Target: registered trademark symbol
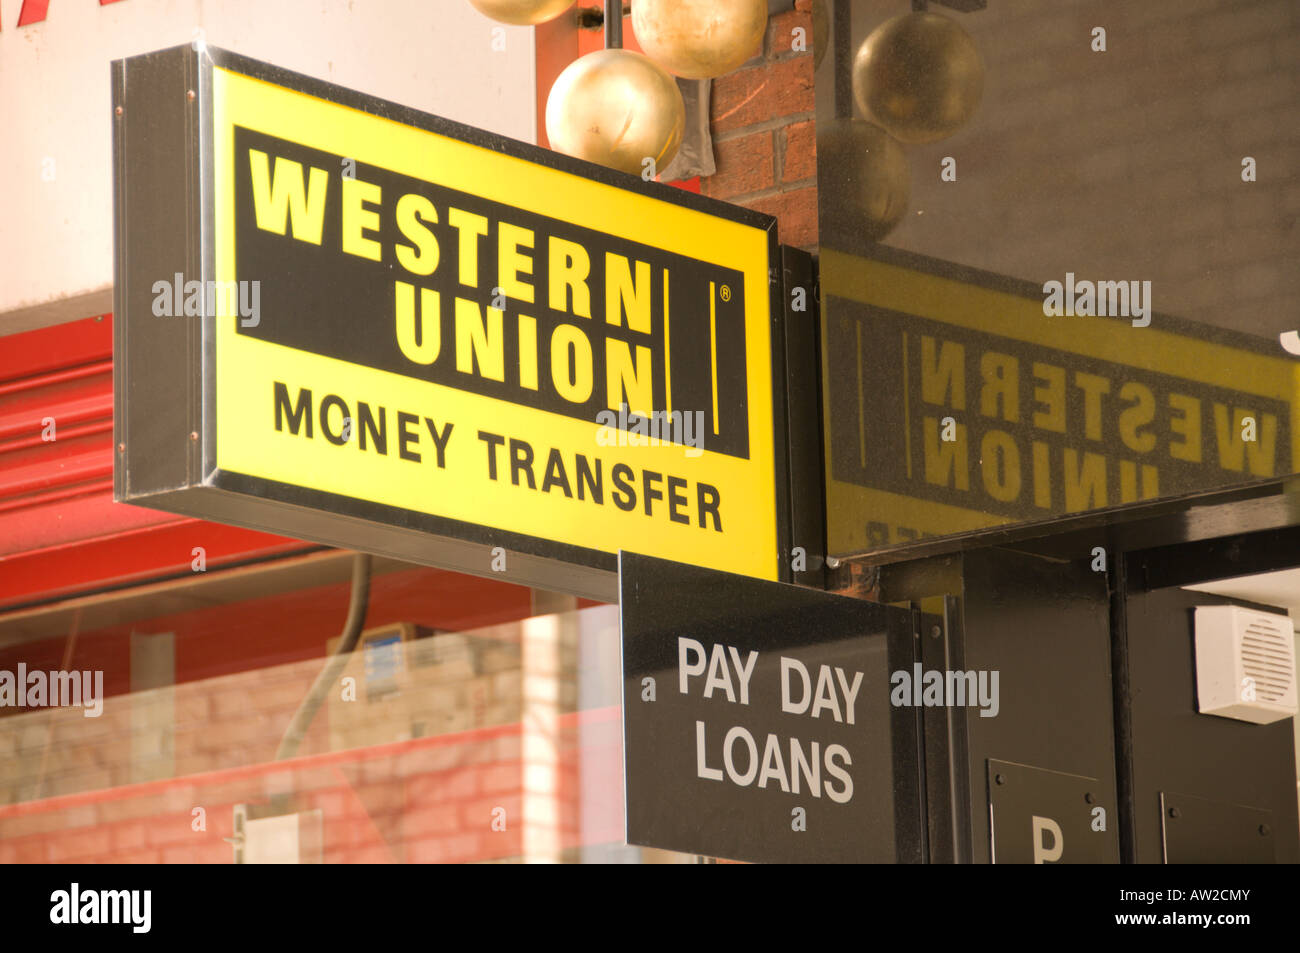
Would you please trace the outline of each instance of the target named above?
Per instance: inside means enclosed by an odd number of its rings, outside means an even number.
[[[721,286],[720,293],[721,299],[725,302],[730,300],[731,296],[731,288],[725,284]]]

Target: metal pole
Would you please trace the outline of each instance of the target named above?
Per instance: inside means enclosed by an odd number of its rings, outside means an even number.
[[[833,106],[835,117],[841,119],[853,118],[852,69],[852,14],[850,0],[833,0],[832,9],[834,92]]]
[[[622,31],[623,21],[622,0],[604,0],[604,40],[606,49],[621,49],[623,45]]]

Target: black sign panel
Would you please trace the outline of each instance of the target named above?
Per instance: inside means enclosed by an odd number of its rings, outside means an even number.
[[[921,810],[916,759],[916,708],[890,706],[890,673],[911,669],[914,647],[910,612],[902,609],[621,552],[620,556],[627,823],[627,841],[634,844],[757,862],[919,862]]]
[[[1165,863],[1173,864],[1277,863],[1274,813],[1263,808],[1232,804],[1162,790],[1160,797]]]
[[[739,271],[588,228],[238,126],[234,130],[235,155],[254,159],[234,162],[237,270],[243,276],[318,274],[315,281],[262,280],[260,308],[269,319],[237,328],[240,334],[303,351],[469,391],[585,421],[596,420],[612,394],[615,407],[627,402],[633,424],[640,410],[668,412],[668,394],[677,408],[700,408],[710,451],[748,458],[744,277]],[[280,174],[282,161],[310,170],[340,170],[334,190],[321,186],[320,241],[306,240],[283,227],[284,208],[275,206],[271,169]],[[601,288],[630,288],[641,293],[645,325],[606,316]],[[561,347],[590,353],[592,383],[584,399],[574,399],[572,380],[574,353],[555,353]],[[642,407],[621,371],[625,365],[642,374],[654,406]],[[412,327],[408,338],[382,332],[377,314],[385,316],[405,313]],[[729,289],[713,303],[714,327],[683,303],[710,300],[710,287]],[[371,229],[349,235],[344,228],[348,215],[370,216]],[[507,289],[496,283],[513,268],[529,269]],[[715,409],[710,393],[712,360],[716,360],[719,398]],[[490,329],[483,338],[465,342],[466,324]],[[497,352],[485,353],[493,330],[502,340]],[[400,211],[381,216],[383,197]],[[329,314],[344,314],[352,320],[324,322]],[[503,251],[516,257],[512,266],[500,261]],[[438,308],[434,319],[423,313],[426,305]],[[727,346],[712,348],[710,334]]]
[[[1104,786],[1098,779],[990,759],[988,763],[989,800],[992,834],[993,863],[1045,864],[1050,863],[1118,863],[1118,820]]]

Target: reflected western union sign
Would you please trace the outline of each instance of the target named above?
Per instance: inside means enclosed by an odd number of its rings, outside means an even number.
[[[210,318],[210,486],[611,571],[619,548],[778,579],[780,537],[770,264],[776,239],[772,219],[593,167],[210,50],[200,135],[210,130],[211,198],[206,290]],[[473,571],[490,571],[488,549],[453,559]]]
[[[1273,478],[1300,470],[1296,424],[1297,375],[1295,361],[1249,337],[1157,315],[1149,327],[1133,327],[1127,319],[1089,316],[1047,317],[1034,287],[882,248],[869,258],[826,250],[821,265],[828,444],[828,504],[831,554],[847,555],[907,544],[913,540],[1031,522]]]

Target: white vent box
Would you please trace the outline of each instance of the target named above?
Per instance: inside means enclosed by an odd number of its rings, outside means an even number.
[[[1295,632],[1289,615],[1260,612],[1236,606],[1195,607],[1195,641],[1198,712],[1262,724],[1266,724],[1297,715]]]

